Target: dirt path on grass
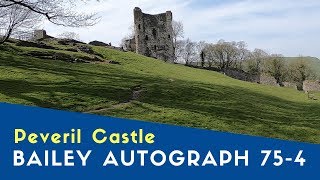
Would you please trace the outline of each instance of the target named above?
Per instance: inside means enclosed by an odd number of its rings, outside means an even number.
[[[132,89],[132,93],[130,98],[129,99],[125,101],[111,106],[112,107],[104,108],[100,108],[86,112],[87,113],[97,113],[111,110],[115,109],[128,105],[130,105],[132,101],[138,100],[141,96],[142,94],[145,90],[139,85],[140,86],[136,86],[132,88],[130,89]]]

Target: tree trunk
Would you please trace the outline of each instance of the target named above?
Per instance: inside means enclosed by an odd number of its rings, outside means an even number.
[[[14,29],[10,28],[5,35],[0,41],[0,45],[5,43],[10,37],[12,33],[13,30]]]
[[[201,67],[203,68],[205,64],[205,54],[202,50],[200,57],[201,55]]]

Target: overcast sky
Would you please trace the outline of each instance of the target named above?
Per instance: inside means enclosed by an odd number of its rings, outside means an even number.
[[[280,53],[286,56],[295,56],[300,55],[320,57],[320,0],[100,0],[100,2],[93,1],[80,8],[81,11],[88,12],[97,12],[102,19],[99,24],[93,27],[78,29],[67,29],[55,26],[45,22],[40,28],[46,29],[50,35],[56,35],[65,31],[73,31],[79,33],[82,40],[88,42],[93,40],[97,40],[107,42],[111,42],[116,45],[119,44],[120,40],[129,32],[128,28],[133,22],[133,11],[134,7],[140,7],[145,13],[154,14],[161,13],[170,10],[173,12],[174,19],[183,22],[185,31],[185,37],[188,37],[195,41],[203,40],[209,42],[216,42],[220,39],[231,41],[245,41],[250,49],[259,48],[263,49],[270,53]]]

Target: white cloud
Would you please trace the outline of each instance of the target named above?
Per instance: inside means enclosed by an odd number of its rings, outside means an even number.
[[[118,44],[122,38],[129,32],[128,27],[133,23],[133,8],[137,6],[141,7],[144,12],[151,13],[159,13],[168,10],[172,10],[175,18],[184,22],[186,36],[197,41],[201,40],[205,40],[209,42],[214,42],[222,38],[228,40],[233,40],[238,41],[243,40],[247,42],[250,48],[262,48],[274,53],[281,53],[287,56],[295,56],[300,54],[320,57],[320,52],[317,48],[320,41],[320,37],[318,34],[320,31],[320,1],[316,0],[307,0],[303,1],[297,0],[262,0],[258,1],[252,0],[234,1],[217,5],[213,3],[210,5],[201,6],[201,1],[193,0],[134,0],[105,0],[99,3],[93,2],[86,5],[80,8],[88,12],[95,11],[101,15],[102,19],[100,23],[94,27],[72,30],[78,32],[84,41],[99,40]],[[54,26],[47,23],[42,26],[49,31],[53,36],[65,31],[65,28]],[[198,3],[197,7],[193,7],[195,3]]]

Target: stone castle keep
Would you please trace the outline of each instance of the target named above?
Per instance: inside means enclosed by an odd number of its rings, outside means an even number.
[[[147,14],[143,13],[140,8],[136,7],[134,10],[134,39],[127,40],[126,45],[128,49],[134,51],[139,54],[163,60],[167,62],[173,62],[174,60],[173,32],[172,23],[172,12],[168,11],[165,13],[154,15]]]

